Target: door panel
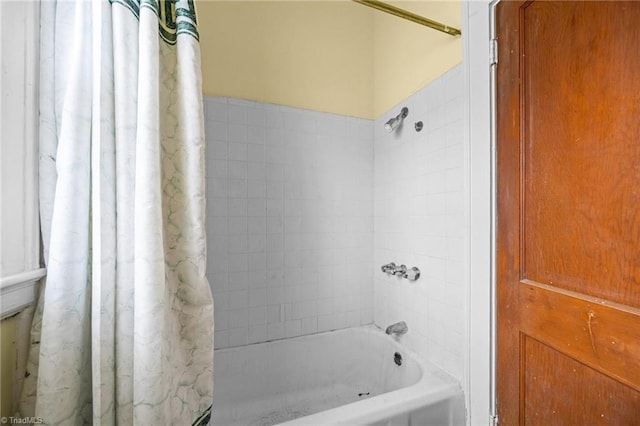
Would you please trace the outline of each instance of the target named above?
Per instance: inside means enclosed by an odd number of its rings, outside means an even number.
[[[640,2],[603,2],[503,1],[498,5],[497,168],[498,172],[497,227],[497,389],[498,419],[501,424],[640,424],[640,24]]]
[[[522,10],[522,49],[524,144],[524,263],[523,275],[532,280],[640,307],[640,208],[640,141],[634,137],[640,134],[640,44],[637,28],[640,18],[640,9],[637,5],[614,2],[599,2],[595,5],[576,2],[534,2]],[[637,37],[629,37],[633,31]]]
[[[614,305],[603,300],[584,296],[549,286],[523,280],[520,289],[518,302],[524,314],[521,318],[520,329],[525,335],[533,337],[595,369],[614,378],[640,391],[640,342],[638,338],[640,327],[640,317],[635,309],[630,309],[623,305]],[[640,410],[637,417],[640,424]]]
[[[604,375],[600,374],[569,357],[531,338],[525,338],[525,362],[527,366],[524,381],[525,394],[527,394],[524,418],[526,424],[539,424],[550,425],[559,424],[582,425],[628,425],[638,421],[638,408],[640,394]],[[567,373],[560,375],[549,375],[546,370],[551,365]],[[564,420],[561,419],[571,419],[571,423]]]

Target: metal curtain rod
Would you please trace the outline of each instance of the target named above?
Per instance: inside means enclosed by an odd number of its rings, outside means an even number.
[[[462,32],[458,29],[424,17],[378,0],[353,0],[354,2],[382,11],[396,16],[431,28],[448,34],[452,36],[460,36]]]

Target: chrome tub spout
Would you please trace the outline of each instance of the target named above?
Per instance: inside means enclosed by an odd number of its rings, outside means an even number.
[[[392,336],[398,337],[407,333],[408,331],[408,327],[406,323],[407,322],[401,321],[396,323],[395,323],[387,327],[385,333],[389,335],[394,335]]]

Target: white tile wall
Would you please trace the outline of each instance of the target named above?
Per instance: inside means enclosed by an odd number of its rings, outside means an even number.
[[[382,328],[397,321],[406,320],[410,332],[402,338],[407,345],[460,380],[464,372],[465,325],[467,320],[465,274],[467,266],[467,215],[466,208],[464,124],[463,71],[460,64],[376,120],[375,128],[374,205],[374,323]],[[392,261],[396,263],[419,267],[423,276],[415,282],[381,274],[379,266]],[[409,113],[402,126],[393,133],[384,132],[383,125],[389,118],[398,114],[402,106],[409,107]],[[413,125],[417,121],[423,121],[424,127],[421,132],[416,132]]]
[[[371,323],[373,319],[372,253],[373,241],[373,121],[222,97],[205,97],[207,160],[208,277],[212,286],[215,302],[215,347],[234,346]]]
[[[374,121],[228,98],[205,97],[207,160],[208,275],[215,296],[216,348],[235,346],[375,322],[381,329],[401,319],[408,323],[409,332],[403,339],[407,345],[460,380],[463,378],[467,313],[466,277],[467,260],[466,149],[463,141],[463,69],[459,65]],[[383,274],[379,266],[392,261],[421,268],[422,276],[416,283]],[[410,111],[402,126],[393,133],[384,132],[383,123],[398,113],[403,105]],[[414,130],[415,121],[423,121],[424,129],[419,133]]]

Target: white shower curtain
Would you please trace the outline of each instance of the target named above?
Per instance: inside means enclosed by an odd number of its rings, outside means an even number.
[[[41,4],[40,159],[41,224],[48,275],[34,320],[31,355],[23,394],[22,415],[36,415],[50,425],[178,425],[207,424],[210,413],[213,390],[213,302],[205,275],[206,257],[204,218],[204,140],[199,47],[193,0],[46,1]]]

